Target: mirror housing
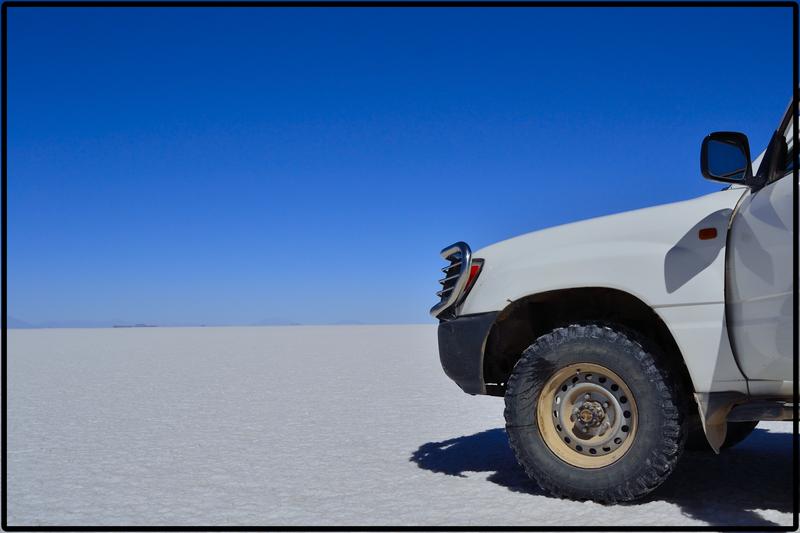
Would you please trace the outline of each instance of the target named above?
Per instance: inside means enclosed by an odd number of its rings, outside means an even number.
[[[713,132],[704,138],[701,148],[701,172],[706,179],[727,183],[751,185],[753,181],[752,165],[748,139],[745,134],[737,132]]]

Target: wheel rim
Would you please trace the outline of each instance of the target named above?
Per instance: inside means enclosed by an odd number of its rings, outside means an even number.
[[[560,369],[544,384],[537,406],[537,425],[545,443],[555,455],[572,466],[589,469],[605,467],[619,460],[630,448],[635,438],[638,425],[638,412],[635,399],[629,388],[619,376],[605,367],[591,363],[577,363]]]

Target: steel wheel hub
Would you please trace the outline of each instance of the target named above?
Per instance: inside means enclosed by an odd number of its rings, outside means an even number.
[[[570,365],[557,371],[547,382],[543,388],[537,406],[537,425],[548,448],[561,459],[574,466],[585,468],[599,468],[613,463],[625,454],[633,442],[637,425],[638,411],[631,391],[619,376],[607,368],[591,363]]]

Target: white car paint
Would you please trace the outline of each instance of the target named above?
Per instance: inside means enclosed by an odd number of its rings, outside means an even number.
[[[729,342],[725,321],[725,247],[728,224],[734,208],[744,193],[744,188],[731,188],[694,199],[597,218],[530,233],[494,244],[474,252],[474,256],[485,260],[484,269],[466,299],[457,311],[458,315],[501,310],[515,300],[533,294],[555,290],[582,287],[603,287],[622,290],[635,296],[654,309],[667,325],[683,354],[697,392],[709,392],[719,390],[746,392],[746,380],[737,367]],[[699,240],[699,229],[714,227],[718,237],[710,240]]]
[[[556,290],[593,287],[616,289],[633,295],[654,310],[667,325],[682,354],[699,399],[713,392],[731,392],[771,396],[791,395],[791,339],[794,311],[792,307],[792,177],[783,177],[758,190],[739,185],[695,199],[621,213],[533,232],[497,243],[474,252],[474,256],[486,261],[475,285],[456,310],[456,315],[469,315],[502,310],[523,297]],[[716,229],[715,238],[700,239],[699,230]],[[791,146],[792,129],[790,120],[782,132]],[[752,163],[754,173],[758,172],[766,151]],[[781,122],[786,125],[791,107]]]

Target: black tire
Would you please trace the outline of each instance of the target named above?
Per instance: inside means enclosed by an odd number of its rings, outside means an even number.
[[[645,349],[646,341],[619,327],[589,324],[559,328],[540,337],[525,350],[508,380],[505,398],[506,427],[512,449],[525,472],[545,490],[558,497],[607,503],[635,500],[654,490],[670,475],[682,453],[687,432],[684,405],[677,380],[670,380],[668,366],[654,356],[655,348]],[[543,388],[558,372],[569,365],[590,363],[607,368],[621,378],[634,396],[638,411],[638,427],[626,452],[614,462],[600,468],[579,468],[561,459],[548,447],[539,429],[537,417],[537,403]]]
[[[757,426],[758,421],[747,421],[745,422],[728,422],[726,438],[720,449],[727,449],[737,445],[748,437]],[[692,451],[713,451],[707,440],[702,428],[699,418],[694,417],[689,426],[688,436],[685,448]]]

